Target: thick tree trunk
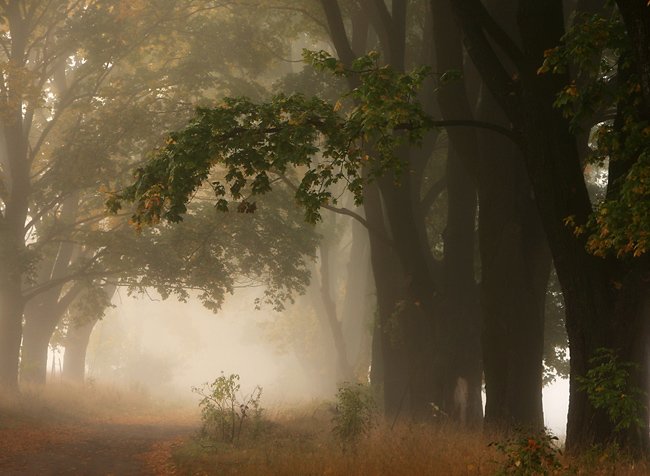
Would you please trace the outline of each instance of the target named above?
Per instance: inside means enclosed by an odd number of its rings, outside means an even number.
[[[430,402],[440,402],[440,395],[436,395],[435,336],[440,332],[435,328],[436,304],[434,298],[435,284],[429,265],[428,255],[422,252],[427,244],[420,243],[417,220],[412,195],[410,177],[402,176],[397,186],[394,177],[384,177],[379,180],[382,201],[389,226],[394,252],[398,259],[403,273],[406,293],[400,303],[400,330],[408,356],[409,374],[409,395],[410,415],[415,418],[422,418],[430,414]]]
[[[85,362],[87,349],[90,337],[95,326],[98,321],[94,320],[77,326],[73,324],[69,328],[65,340],[65,351],[62,377],[64,381],[79,384],[85,383]]]
[[[21,382],[27,383],[42,384],[46,383],[48,353],[49,349],[49,342],[59,320],[60,315],[53,318],[43,309],[30,309],[31,305],[27,305],[25,315],[30,317],[26,319],[23,331],[23,337],[20,368],[21,372],[20,377]]]
[[[646,120],[650,120],[650,6],[646,0],[617,0],[616,3],[622,15],[631,43],[635,60],[637,72],[639,76],[642,95],[643,99],[642,112],[642,117]]]
[[[2,279],[0,281],[0,390],[11,393],[18,391],[18,374],[20,349],[22,334],[22,319],[24,304],[21,294],[21,289],[19,282]]]
[[[615,432],[615,423],[591,405],[578,380],[585,375],[590,365],[589,361],[600,347],[618,350],[622,359],[640,364],[637,382],[643,384],[647,360],[645,356],[645,320],[643,304],[648,291],[647,279],[648,273],[647,263],[640,260],[631,264],[610,259],[602,259],[587,254],[584,245],[584,237],[576,238],[563,221],[565,217],[574,217],[577,223],[584,223],[592,211],[574,140],[566,121],[552,105],[555,94],[563,85],[565,78],[536,75],[537,59],[542,57],[543,51],[557,42],[562,31],[561,18],[556,17],[558,8],[542,12],[538,3],[524,0],[519,20],[526,47],[530,54],[530,60],[522,70],[522,107],[526,112],[522,126],[526,136],[525,156],[537,203],[551,247],[566,306],[566,320],[571,352],[571,388],[567,434],[567,449],[578,449],[597,443],[608,443],[615,440],[631,449],[644,449],[647,444],[647,414],[640,415],[643,426],[628,433]],[[528,17],[543,14],[545,22],[533,21]]]
[[[482,424],[483,410],[481,396],[482,380],[481,331],[481,318],[477,283],[474,276],[475,271],[474,262],[475,248],[476,190],[463,162],[452,146],[448,152],[447,167],[447,190],[448,210],[447,225],[444,236],[444,299],[440,337],[438,339],[443,365],[441,383],[443,387],[443,410],[463,425],[476,426]]]
[[[24,230],[28,208],[28,198],[30,190],[30,174],[27,156],[27,135],[23,122],[23,100],[12,87],[0,100],[4,112],[0,121],[0,153],[5,175],[3,182],[7,192],[3,198],[4,206],[0,213],[0,261],[2,268],[0,272],[0,387],[7,391],[18,391],[18,371],[20,347],[22,334],[22,318],[25,303],[22,294],[22,284],[27,265],[25,253]],[[5,8],[6,18],[11,32],[10,59],[15,67],[12,71],[17,71],[25,64],[28,29],[22,15],[20,6],[16,3],[10,3]],[[22,84],[11,72],[7,81],[13,84]]]
[[[377,194],[370,205],[367,197],[365,204],[366,216],[374,229],[387,230],[393,245],[388,246],[371,232],[371,259],[377,293],[380,337],[382,351],[385,409],[388,414],[401,412],[408,399],[410,415],[420,414],[428,411],[430,402],[434,401],[431,349],[433,330],[434,288],[428,262],[422,254],[422,245],[419,241],[418,225],[414,213],[413,197],[417,196],[410,187],[408,173],[401,178],[401,186],[396,186],[393,178],[380,179],[381,199]],[[374,29],[382,43],[382,47],[391,66],[398,70],[404,70],[405,60],[406,4],[398,2],[389,7],[379,3],[368,4],[368,12]],[[347,36],[338,2],[322,0],[321,4],[327,19],[330,35],[339,57],[346,64],[351,64],[355,55]],[[350,79],[350,88],[355,87],[356,79]],[[373,186],[372,193],[377,193]],[[380,347],[373,344],[373,349]]]
[[[410,371],[407,358],[407,352],[403,339],[403,316],[397,304],[404,300],[404,277],[398,260],[388,242],[386,237],[373,230],[385,230],[384,218],[379,191],[376,185],[372,184],[364,188],[364,207],[366,218],[372,230],[369,235],[371,263],[377,298],[376,320],[373,333],[371,383],[382,395],[384,412],[387,417],[393,418],[400,414],[408,414],[406,398],[409,391],[410,379]]]
[[[28,302],[25,309],[21,366],[21,382],[45,384],[47,371],[47,359],[49,344],[56,327],[61,320],[73,299],[78,295],[81,289],[80,285],[75,285],[62,296],[59,296],[61,287],[56,287],[33,298]]]
[[[475,280],[475,226],[477,207],[477,169],[479,150],[476,131],[470,128],[451,127],[447,131],[449,145],[447,163],[447,183],[448,217],[444,240],[444,293],[445,299],[443,317],[444,325],[441,341],[444,345],[445,375],[443,382],[443,409],[461,423],[476,426],[482,422],[483,410],[481,395],[482,383],[481,324],[482,318],[480,309],[478,287]],[[437,70],[442,72],[452,70],[463,71],[464,65],[460,30],[454,20],[448,0],[432,0],[434,44]],[[439,90],[437,98],[442,116],[447,120],[468,120],[473,118],[464,79],[446,85]]]
[[[483,350],[486,387],[486,423],[504,427],[526,426],[540,429],[543,425],[542,386],[543,332],[545,296],[551,263],[545,237],[531,193],[522,157],[509,140],[493,133],[479,132],[482,154],[479,169],[479,183],[481,206],[479,231],[482,268],[481,298],[484,318],[483,333]],[[484,93],[481,102],[480,119],[498,123],[503,120],[496,104]]]

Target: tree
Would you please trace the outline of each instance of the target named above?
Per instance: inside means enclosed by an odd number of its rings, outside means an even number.
[[[374,381],[384,382],[384,405],[389,414],[399,414],[406,400],[413,412],[428,414],[430,401],[451,401],[457,380],[456,375],[450,375],[445,390],[435,383],[435,359],[431,352],[442,348],[432,341],[438,304],[434,302],[435,274],[440,275],[441,266],[432,256],[424,222],[427,210],[439,195],[444,181],[437,183],[421,198],[426,160],[435,143],[435,135],[426,139],[427,147],[418,152],[400,149],[400,157],[391,154],[401,139],[391,126],[382,125],[382,116],[388,116],[398,126],[407,119],[412,122],[402,131],[412,134],[419,130],[417,110],[400,98],[402,86],[408,100],[418,92],[409,83],[423,75],[419,72],[391,91],[389,80],[395,77],[385,68],[386,78],[379,74],[377,84],[368,83],[363,91],[356,90],[357,111],[362,111],[364,95],[374,95],[373,116],[360,114],[347,126],[338,120],[332,106],[317,100],[306,100],[299,96],[280,96],[260,109],[245,101],[230,101],[225,104],[226,112],[219,118],[213,115],[216,111],[200,111],[207,116],[194,129],[171,139],[183,141],[176,150],[182,150],[189,145],[188,136],[195,135],[189,142],[210,143],[213,139],[205,126],[211,122],[224,120],[223,126],[233,125],[227,117],[231,112],[249,114],[252,124],[259,119],[271,121],[257,129],[266,142],[270,136],[272,141],[250,155],[266,157],[278,153],[274,148],[281,143],[282,153],[295,156],[295,163],[302,163],[302,155],[309,157],[311,149],[294,149],[286,144],[309,142],[316,132],[330,134],[339,127],[341,133],[331,138],[331,148],[324,147],[333,163],[319,168],[304,181],[297,195],[308,204],[308,218],[315,219],[314,205],[322,205],[329,196],[327,192],[309,194],[309,185],[326,186],[350,172],[344,161],[373,154],[371,145],[368,153],[362,148],[349,149],[340,145],[357,140],[360,120],[367,120],[367,130],[383,130],[370,141],[387,160],[370,163],[349,174],[350,188],[359,200],[365,175],[376,176],[393,167],[411,172],[378,179],[378,190],[371,186],[363,189],[366,224],[370,233],[374,279],[377,290],[379,319],[373,347],[378,350],[373,359]],[[392,12],[373,6],[360,5],[352,8],[352,38],[348,40],[343,24],[342,12],[335,2],[321,2],[331,37],[342,62],[319,55],[313,58],[319,65],[338,68],[340,74],[347,68],[365,68],[376,60],[371,58],[355,63],[353,50],[365,47],[368,37],[368,23],[364,20],[366,6],[389,62],[399,71],[405,68],[406,16],[405,5],[396,5]],[[156,216],[156,205],[170,199],[163,218],[176,220],[184,210],[186,194],[202,179],[209,166],[196,175],[192,169],[177,168],[168,190],[176,190],[171,194],[150,189],[151,199],[142,200],[137,219],[145,223]],[[235,145],[238,140],[259,139],[230,133],[220,139],[231,143],[227,151],[206,151],[206,156],[223,154],[230,161],[246,160],[251,149]],[[480,375],[478,353],[474,353],[471,396],[474,414],[480,416]],[[301,119],[293,124],[300,126],[293,132],[272,120],[278,115],[294,114]],[[253,179],[253,191],[263,192],[269,182],[267,171]],[[235,171],[230,177],[235,179],[234,196],[239,196],[246,172]],[[409,11],[413,18],[428,18],[426,27],[430,29],[430,15],[416,15],[426,11],[426,4],[420,4],[419,9]],[[464,281],[473,282],[473,266],[463,266]],[[459,356],[466,344],[460,338],[453,340]],[[150,175],[145,180],[151,184],[163,177]],[[341,165],[345,173],[336,175],[331,169]],[[357,78],[347,75],[351,87],[358,84]],[[158,161],[163,175],[167,158]],[[441,327],[438,333],[439,344],[445,342]],[[244,150],[235,157],[230,157],[230,150]],[[391,104],[385,99],[397,95],[397,100]],[[469,239],[469,254],[473,259],[474,251]],[[217,188],[218,195],[225,194],[226,188]],[[217,202],[226,207],[225,197]],[[273,166],[281,164],[272,157]],[[463,329],[459,322],[455,323],[457,329]],[[454,270],[453,260],[447,266]],[[275,137],[274,132],[286,132]]]
[[[572,449],[616,439],[623,444],[638,448],[645,446],[645,431],[624,435],[615,433],[614,425],[601,410],[594,408],[578,384],[578,380],[586,375],[592,358],[600,348],[620,349],[623,360],[638,362],[640,375],[645,375],[645,338],[642,304],[647,291],[644,279],[648,269],[642,260],[625,260],[595,257],[586,250],[587,239],[584,235],[576,236],[566,223],[569,216],[577,223],[587,223],[592,209],[576,141],[568,120],[553,106],[557,95],[569,82],[567,74],[547,75],[537,74],[545,53],[559,44],[564,31],[564,21],[561,2],[544,3],[522,0],[517,3],[517,41],[503,30],[481,3],[469,1],[453,2],[455,13],[463,28],[467,48],[482,77],[512,124],[517,126],[523,154],[536,203],[551,250],[566,305],[566,321],[571,353],[571,390],[567,439],[567,446]],[[629,162],[618,170],[613,160],[610,164],[608,194],[619,194],[615,186],[617,178],[628,172],[633,164]],[[516,76],[509,75],[495,49],[499,50],[515,68]]]
[[[235,21],[223,5],[193,1],[180,4],[163,0],[152,2],[68,2],[64,0],[44,3],[12,2],[0,5],[4,32],[1,39],[5,59],[3,105],[4,139],[0,173],[0,251],[7,264],[0,270],[2,285],[0,293],[0,380],[6,389],[16,389],[23,310],[27,304],[23,376],[42,379],[49,336],[69,303],[82,286],[102,286],[107,277],[137,276],[145,268],[135,269],[132,261],[107,247],[127,245],[116,242],[107,229],[125,227],[125,223],[104,219],[100,187],[111,187],[132,161],[138,159],[139,150],[152,148],[160,139],[160,131],[178,123],[192,106],[186,105],[189,97],[196,102],[219,87],[228,92],[243,87],[242,74],[258,72],[268,64],[258,58],[239,61],[240,53],[223,41],[223,56],[206,58],[201,52],[205,36],[215,34],[216,24],[223,37],[233,40],[238,33],[248,33],[254,40],[269,31],[252,19],[248,22]],[[249,83],[247,93],[260,94],[263,88]],[[221,67],[224,62],[232,68]]]

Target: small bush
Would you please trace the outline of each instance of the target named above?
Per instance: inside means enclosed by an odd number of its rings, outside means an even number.
[[[556,444],[557,438],[549,430],[545,429],[532,434],[521,432],[516,436],[500,442],[494,442],[489,445],[494,447],[506,457],[497,474],[502,475],[527,476],[536,475],[550,475],[562,468],[559,458],[561,453]]]
[[[360,438],[368,435],[373,425],[376,412],[376,407],[368,386],[360,384],[351,384],[347,383],[339,387],[336,398],[337,402],[336,413],[333,419],[334,426],[333,431],[336,436],[343,447],[351,446],[355,446]]]
[[[256,386],[250,394],[244,396],[240,394],[239,374],[231,374],[227,377],[223,374],[211,383],[206,383],[199,387],[193,387],[192,391],[203,397],[199,403],[203,425],[202,430],[202,435],[212,440],[232,443],[240,438],[245,420],[252,418],[256,423],[260,422],[263,409],[260,405],[262,390],[261,386]]]
[[[631,373],[638,367],[633,363],[620,361],[615,351],[611,349],[602,348],[597,350],[595,356],[590,360],[591,368],[584,377],[578,380],[582,390],[586,392],[590,403],[596,408],[606,411],[611,422],[617,432],[635,428],[642,428],[644,424],[641,417],[644,413],[644,392],[640,389],[633,386]]]

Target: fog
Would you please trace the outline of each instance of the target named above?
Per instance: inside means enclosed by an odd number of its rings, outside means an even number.
[[[296,403],[325,395],[319,395],[308,385],[296,357],[279,351],[264,333],[261,323],[273,321],[275,314],[254,309],[254,299],[260,294],[253,291],[246,292],[240,290],[228,298],[222,309],[216,314],[204,308],[194,300],[185,303],[172,299],[165,301],[156,297],[154,292],[144,297],[130,297],[119,291],[112,301],[114,306],[93,330],[87,356],[87,378],[130,387],[140,387],[155,395],[198,401],[189,388],[214,380],[223,372],[227,375],[234,373],[241,376],[242,392],[261,384],[264,390],[264,401],[269,404]]]
[[[60,473],[163,474],[262,473],[283,474],[462,474],[582,472],[559,452],[556,435],[578,456],[609,447],[637,456],[650,454],[648,405],[650,318],[649,244],[650,162],[650,7],[644,2],[505,2],[473,0],[227,0],[13,0],[0,3],[0,436],[1,474],[35,474]]]
[[[197,404],[198,398],[190,388],[213,380],[223,372],[227,375],[233,373],[240,375],[243,392],[249,391],[257,385],[262,385],[264,404],[284,407],[308,403],[313,400],[333,400],[336,382],[329,382],[329,391],[310,384],[311,378],[306,374],[297,357],[273,343],[263,326],[277,319],[279,313],[255,309],[254,302],[260,291],[240,290],[228,297],[222,309],[216,314],[206,309],[195,301],[181,302],[174,299],[163,300],[153,292],[142,296],[130,296],[123,290],[117,293],[107,314],[94,328],[87,354],[87,379],[125,387],[159,397],[182,401],[189,405]],[[569,391],[567,379],[558,378],[543,389],[545,425],[563,440],[565,434]],[[322,372],[322,377],[327,379],[327,372]]]

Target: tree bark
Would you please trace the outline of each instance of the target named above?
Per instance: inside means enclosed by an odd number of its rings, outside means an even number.
[[[335,301],[332,296],[331,285],[330,260],[330,244],[322,240],[320,246],[320,294],[325,315],[336,352],[337,358],[337,372],[339,381],[349,381],[352,377],[352,371],[348,359],[347,349],[342,330],[342,325],[338,317]]]
[[[81,325],[71,325],[68,330],[65,340],[65,349],[62,378],[64,381],[77,384],[82,384],[85,380],[85,362],[87,349],[90,337],[95,326],[98,321],[93,320]]]
[[[42,309],[29,311],[31,306],[27,305],[25,315],[30,317],[26,319],[23,331],[23,337],[21,353],[20,374],[20,381],[23,383],[31,383],[44,385],[46,381],[47,371],[47,364],[50,340],[59,320],[60,316],[52,317],[48,311]]]
[[[616,433],[614,424],[603,411],[594,408],[579,383],[589,368],[591,358],[600,347],[618,349],[622,360],[629,360],[640,364],[636,382],[643,385],[646,373],[645,342],[643,303],[647,290],[648,264],[642,261],[627,262],[596,258],[585,251],[585,237],[576,237],[563,221],[570,216],[578,223],[585,223],[592,209],[587,191],[575,139],[565,118],[553,106],[556,93],[567,83],[567,78],[560,75],[538,75],[537,70],[542,62],[544,51],[557,45],[564,31],[562,2],[558,0],[543,3],[533,0],[518,1],[517,22],[521,43],[520,51],[498,31],[492,37],[509,50],[511,59],[516,60],[516,76],[509,77],[495,55],[485,35],[485,28],[494,31],[494,25],[475,13],[483,7],[475,0],[453,2],[457,16],[463,25],[470,52],[484,80],[506,114],[509,122],[521,129],[522,149],[535,200],[551,250],[566,304],[566,322],[571,354],[571,386],[566,445],[569,450],[584,448],[596,443],[605,444],[616,441],[630,449],[644,449],[647,443],[647,414],[639,415],[644,426],[627,433]]]
[[[0,387],[3,391],[11,393],[18,391],[18,376],[19,358],[22,333],[22,319],[24,304],[21,294],[20,281],[0,279]]]
[[[22,320],[25,303],[22,294],[22,282],[27,270],[25,238],[25,226],[28,209],[28,199],[30,188],[30,166],[27,154],[27,136],[23,122],[23,102],[20,92],[11,88],[2,95],[0,102],[4,112],[0,124],[0,154],[6,178],[7,197],[4,201],[4,210],[0,211],[0,257],[3,268],[0,272],[0,387],[8,391],[18,391],[18,373],[20,346],[22,335]],[[27,21],[23,18],[18,4],[12,1],[4,8],[11,35],[11,42],[9,56],[15,68],[25,65],[26,56],[25,52],[27,41]],[[5,80],[7,84],[17,85],[23,83],[20,79],[11,77]]]
[[[345,338],[349,361],[355,374],[359,375],[366,371],[370,363],[372,333],[369,326],[372,322],[371,295],[374,284],[372,280],[370,261],[370,246],[368,240],[367,230],[355,221],[352,221],[351,228],[352,241],[346,275],[346,286],[342,312],[342,319],[343,333]]]
[[[631,42],[639,76],[643,100],[642,115],[645,120],[650,120],[650,5],[648,5],[647,0],[617,0],[616,3],[622,16]]]
[[[446,130],[449,142],[446,173],[447,181],[448,216],[444,239],[444,327],[443,338],[446,362],[443,383],[443,410],[462,423],[472,426],[480,426],[483,416],[483,408],[481,394],[482,385],[481,322],[478,287],[475,278],[475,226],[477,207],[477,169],[479,150],[476,131],[470,128],[451,127]],[[434,46],[437,70],[443,72],[452,70],[463,71],[464,67],[461,33],[453,18],[448,0],[432,0]],[[446,120],[468,120],[474,117],[468,98],[464,77],[440,88],[437,97],[441,115]]]
[[[372,271],[375,284],[377,304],[376,317],[373,334],[371,383],[382,395],[384,414],[392,420],[400,415],[410,415],[409,399],[411,374],[404,339],[404,315],[397,305],[405,300],[404,276],[398,260],[392,249],[383,238],[374,233],[369,233]],[[384,216],[379,191],[375,183],[364,188],[364,207],[366,218],[374,229],[385,229]]]

